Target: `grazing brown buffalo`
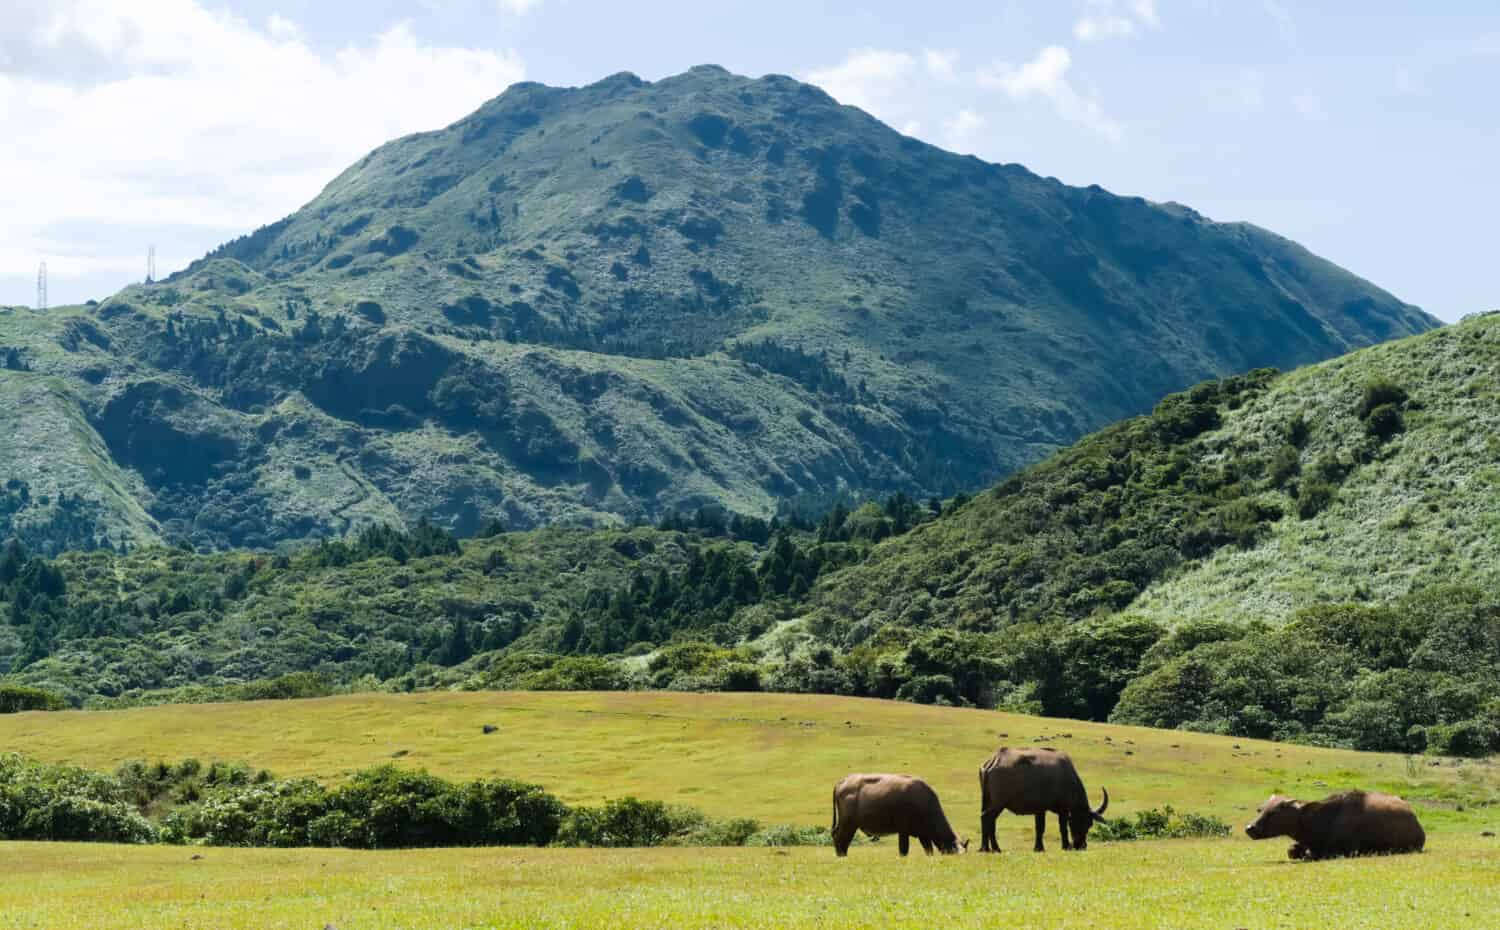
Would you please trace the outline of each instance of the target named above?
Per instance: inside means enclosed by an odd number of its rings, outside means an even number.
[[[1410,805],[1398,797],[1375,792],[1351,791],[1330,796],[1321,801],[1304,802],[1274,794],[1259,810],[1258,817],[1245,828],[1247,835],[1257,840],[1289,835],[1296,841],[1287,851],[1291,859],[1319,859],[1367,854],[1420,852],[1425,845],[1425,833]]]
[[[932,854],[934,846],[942,853],[953,854],[967,849],[967,839],[960,844],[943,811],[936,793],[921,779],[905,775],[887,774],[851,774],[839,781],[834,790],[832,832],[837,855],[844,857],[855,834],[861,830],[871,836],[899,834],[899,855],[907,856],[911,837],[916,837],[928,855]]]
[[[1103,801],[1097,810],[1089,808],[1086,791],[1070,758],[1066,753],[1048,748],[1030,748],[1014,749],[1002,747],[980,768],[982,852],[1000,852],[994,828],[998,814],[1008,809],[1017,815],[1035,815],[1035,851],[1042,852],[1047,812],[1057,813],[1063,849],[1086,850],[1088,831],[1096,820],[1102,821],[1109,802],[1107,790],[1103,791]]]

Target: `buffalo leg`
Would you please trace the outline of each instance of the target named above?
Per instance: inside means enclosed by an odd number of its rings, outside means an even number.
[[[1046,824],[1046,813],[1039,813],[1035,815],[1035,837],[1034,852],[1044,852],[1044,835]]]
[[[934,847],[932,841],[927,837],[918,837],[925,854],[929,856],[933,855],[934,851]]]
[[[1070,840],[1069,826],[1066,814],[1062,813],[1058,813],[1058,821],[1062,847],[1064,851],[1072,850],[1073,846]]]
[[[993,813],[984,812],[981,816],[981,852],[1000,852],[996,836],[996,822],[998,815],[998,811]]]
[[[850,845],[858,829],[845,823],[840,823],[833,835],[833,840],[837,856],[842,857],[846,856]]]
[[[910,836],[905,833],[900,833],[898,844],[899,850],[899,854],[902,858],[908,855],[910,846]]]

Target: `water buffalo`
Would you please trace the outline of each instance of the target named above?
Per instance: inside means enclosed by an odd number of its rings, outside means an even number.
[[[1097,809],[1090,809],[1086,792],[1071,759],[1066,753],[1048,748],[1013,748],[1002,747],[980,768],[982,852],[1000,852],[994,828],[998,814],[1008,809],[1017,815],[1035,815],[1035,852],[1042,852],[1047,812],[1057,813],[1063,849],[1086,850],[1088,831],[1096,820],[1102,821],[1109,802],[1108,790],[1103,791],[1103,801]]]
[[[1425,833],[1409,804],[1398,797],[1375,792],[1350,791],[1330,796],[1321,801],[1304,802],[1274,794],[1259,810],[1258,817],[1245,828],[1247,835],[1256,840],[1290,835],[1295,841],[1288,851],[1290,859],[1315,859],[1366,854],[1420,852],[1425,845]]]
[[[899,834],[899,855],[907,856],[911,837],[916,837],[927,854],[932,854],[934,846],[942,853],[951,854],[967,850],[967,841],[959,842],[944,813],[936,793],[921,779],[906,775],[886,774],[851,774],[840,780],[834,788],[832,832],[837,855],[845,856],[855,833],[861,830],[871,836]]]

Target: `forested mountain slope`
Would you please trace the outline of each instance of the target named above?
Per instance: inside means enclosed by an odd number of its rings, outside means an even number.
[[[1264,365],[1290,368],[1435,326],[1434,319],[1282,238],[1248,225],[1215,223],[1186,208],[1063,185],[1018,166],[989,164],[924,145],[788,77],[743,78],[705,66],[652,84],[622,73],[581,89],[519,84],[450,127],[389,142],[352,166],[302,210],[221,248],[170,280],[133,286],[95,306],[0,312],[0,471],[9,483],[0,510],[0,537],[17,535],[35,550],[187,540],[198,547],[261,547],[427,517],[464,536],[496,516],[512,527],[648,519],[709,503],[764,517],[788,501],[821,506],[839,494],[928,496],[981,487],[1113,420],[1147,410],[1168,391]]]
[[[1500,534],[1495,534],[1500,316],[1488,316],[1283,375],[1263,369],[1168,396],[1150,414],[1108,427],[974,497],[921,503],[903,495],[829,512],[819,523],[769,523],[705,511],[652,528],[531,531],[460,541],[429,525],[408,533],[377,529],[284,556],[255,553],[196,554],[160,548],[36,558],[10,546],[0,558],[0,657],[18,681],[92,704],[323,693],[338,687],[743,690],[807,691],[891,697],[1380,749],[1481,754],[1500,748]]]

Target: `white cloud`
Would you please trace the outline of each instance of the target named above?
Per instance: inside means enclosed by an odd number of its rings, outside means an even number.
[[[953,151],[966,154],[972,153],[974,139],[987,124],[985,118],[970,109],[961,109],[958,113],[943,123],[944,141],[945,147]]]
[[[1131,7],[1137,18],[1144,24],[1152,28],[1160,28],[1160,20],[1156,5],[1155,0],[1133,0]]]
[[[941,81],[950,82],[956,79],[956,64],[959,56],[957,52],[926,49],[923,53],[924,64],[929,75]]]
[[[510,13],[514,15],[523,15],[540,4],[541,0],[499,0],[499,5],[502,11]]]
[[[1129,38],[1138,34],[1138,27],[1156,29],[1160,27],[1160,18],[1154,0],[1087,0],[1084,13],[1074,24],[1073,32],[1077,39],[1085,42],[1113,38]]]
[[[1097,102],[1079,94],[1067,79],[1072,60],[1069,50],[1060,46],[1050,46],[1040,51],[1034,60],[1018,68],[1000,65],[981,73],[978,78],[981,87],[1002,90],[1013,99],[1022,100],[1038,95],[1050,101],[1060,116],[1088,128],[1112,142],[1117,142],[1124,136],[1122,127],[1107,116]]]
[[[523,76],[523,66],[516,54],[426,45],[401,23],[365,42],[329,52],[312,47],[296,24],[278,14],[260,25],[204,6],[197,0],[143,0],[129,5],[108,0],[6,0],[0,19],[0,168],[0,176],[27,182],[0,186],[0,274],[34,270],[38,259],[47,258],[52,277],[140,266],[148,229],[195,242],[191,230],[250,230],[296,209],[352,161],[384,141],[413,131],[437,128],[461,117]],[[141,244],[126,257],[107,254],[109,240]],[[61,71],[46,64],[63,58],[73,65]]]
[[[1113,37],[1129,37],[1135,35],[1135,22],[1129,18],[1113,13],[1100,13],[1084,16],[1075,23],[1074,30],[1075,37],[1082,41],[1090,41]]]
[[[806,77],[809,82],[823,89],[841,103],[859,108],[892,125],[903,123],[910,118],[913,105],[912,80],[918,63],[913,55],[903,52],[874,49],[863,49],[852,52],[840,65],[812,72]]]

